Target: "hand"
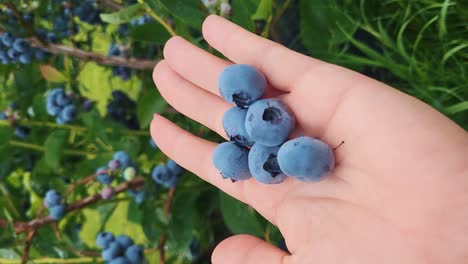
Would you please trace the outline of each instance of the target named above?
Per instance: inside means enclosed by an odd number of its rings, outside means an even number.
[[[151,125],[151,133],[161,150],[181,165],[230,195],[251,206],[279,228],[285,239],[291,255],[255,237],[244,235],[230,237],[218,245],[212,256],[213,263],[233,264],[262,263],[312,263],[316,264],[337,263],[392,263],[407,264],[430,263],[468,263],[468,137],[464,130],[429,106],[384,84],[352,71],[296,53],[280,45],[255,35],[219,17],[209,16],[203,24],[203,34],[207,42],[233,62],[253,65],[265,74],[270,85],[267,96],[281,98],[291,107],[298,121],[293,137],[301,134],[319,138],[334,147],[344,140],[345,144],[335,151],[337,165],[331,176],[317,183],[306,183],[290,178],[278,185],[264,185],[253,179],[234,183],[223,179],[213,165],[211,157],[216,144],[197,137],[181,129],[161,116],[155,115]],[[219,96],[217,81],[220,72],[232,62],[213,56],[177,36],[167,42],[164,51],[165,60],[161,61],[154,70],[154,80],[163,97],[176,109],[190,118],[203,124],[225,137],[221,121],[223,113],[232,106]]]

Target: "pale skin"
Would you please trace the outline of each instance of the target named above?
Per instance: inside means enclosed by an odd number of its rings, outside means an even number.
[[[169,40],[164,49],[164,59],[154,69],[154,81],[162,96],[178,111],[225,137],[221,121],[223,113],[232,106],[219,96],[217,80],[223,68],[233,63],[252,64],[266,75],[269,85],[266,97],[279,97],[290,106],[297,119],[296,129],[292,136],[305,135],[316,137],[333,146],[345,142],[335,153],[337,164],[331,175],[320,182],[306,183],[290,178],[278,185],[264,185],[252,179],[233,183],[222,178],[214,166],[211,157],[216,144],[186,132],[161,116],[155,115],[151,125],[152,137],[163,152],[185,168],[239,200],[251,206],[281,230],[291,255],[258,238],[247,235],[236,235],[225,240],[217,246],[212,256],[213,264],[257,264],[302,263],[325,264],[334,263],[385,264],[468,263],[468,137],[466,131],[428,105],[391,87],[353,71],[299,54],[271,41],[261,38],[217,16],[209,16],[203,24],[203,36],[210,46],[222,53],[229,61],[213,56],[177,36]]]

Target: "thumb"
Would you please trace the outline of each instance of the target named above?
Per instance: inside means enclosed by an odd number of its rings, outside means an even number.
[[[215,249],[212,256],[212,264],[237,264],[241,263],[244,264],[263,264],[261,263],[270,264],[279,264],[284,263],[284,259],[288,254],[276,247],[256,237],[248,235],[237,235],[228,238],[221,242]]]

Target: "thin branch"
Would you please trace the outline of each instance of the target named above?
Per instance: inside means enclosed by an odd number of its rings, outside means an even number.
[[[44,225],[55,221],[48,216],[32,220],[28,222],[16,222],[13,224],[15,231],[17,234],[36,229]],[[67,206],[66,211],[67,213],[76,210],[86,207],[103,200],[100,194],[89,196],[79,201],[74,203]],[[129,189],[133,189],[142,186],[144,182],[144,179],[140,177],[132,181],[126,182],[119,185],[114,189],[116,195]],[[8,221],[4,219],[0,219],[0,227],[4,227],[4,228],[8,225]]]
[[[23,250],[22,256],[21,259],[21,264],[26,264],[29,258],[29,253],[32,240],[34,238],[36,231],[34,228],[33,230],[29,231],[27,236]]]
[[[79,49],[78,48],[65,45],[49,43],[44,45],[36,38],[28,38],[29,41],[32,47],[40,48],[50,53],[55,54],[62,54],[80,59],[84,61],[93,61],[99,64],[114,66],[123,66],[135,69],[152,70],[158,62],[157,60],[149,60],[134,58],[132,57],[128,58],[113,56],[107,56]]]
[[[22,15],[10,1],[7,1],[6,3],[7,7],[11,10],[13,14],[17,19],[22,27],[25,28],[29,35],[36,38],[39,42],[45,45],[46,43],[45,41],[41,39],[31,26],[24,20]]]
[[[165,264],[165,249],[164,249],[167,238],[166,234],[162,233],[164,234],[161,234],[157,248],[159,252],[159,264]],[[175,191],[175,187],[173,187],[169,190],[164,207],[164,211],[165,217],[168,217],[171,211],[172,203],[174,196]]]

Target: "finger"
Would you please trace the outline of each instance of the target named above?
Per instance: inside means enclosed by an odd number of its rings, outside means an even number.
[[[228,180],[224,180],[214,166],[212,162],[212,153],[217,144],[198,137],[180,128],[162,116],[155,114],[152,121],[150,129],[152,138],[161,150],[164,153],[171,158],[178,164],[197,175],[204,180],[212,184],[237,199],[244,201],[242,190],[243,182],[237,182],[234,184]]]
[[[278,248],[273,246],[258,238],[248,235],[237,235],[228,238],[221,242],[215,249],[212,256],[212,264],[236,264],[240,263],[247,264],[278,264],[285,263],[285,260],[288,256],[288,254]]]
[[[180,37],[173,37],[165,44],[164,51],[164,56],[171,68],[184,78],[196,85],[209,91],[214,94],[219,95],[218,82],[218,78],[223,69],[231,63],[215,56],[193,45]]]
[[[184,79],[178,74],[170,68],[166,60],[162,60],[154,69],[153,76],[154,81],[161,94],[169,104],[173,106],[177,110],[192,119],[203,124],[220,135],[226,137],[226,134],[222,125],[222,118],[224,113],[232,106],[221,98],[198,87]]]
[[[326,63],[290,50],[279,44],[256,35],[218,16],[212,15],[205,20],[202,30],[205,40],[213,47],[219,51],[231,60],[237,63],[241,63],[250,64],[256,67],[266,75],[271,85],[277,89],[288,91],[292,89],[294,83],[298,80],[308,71],[312,68]]]

